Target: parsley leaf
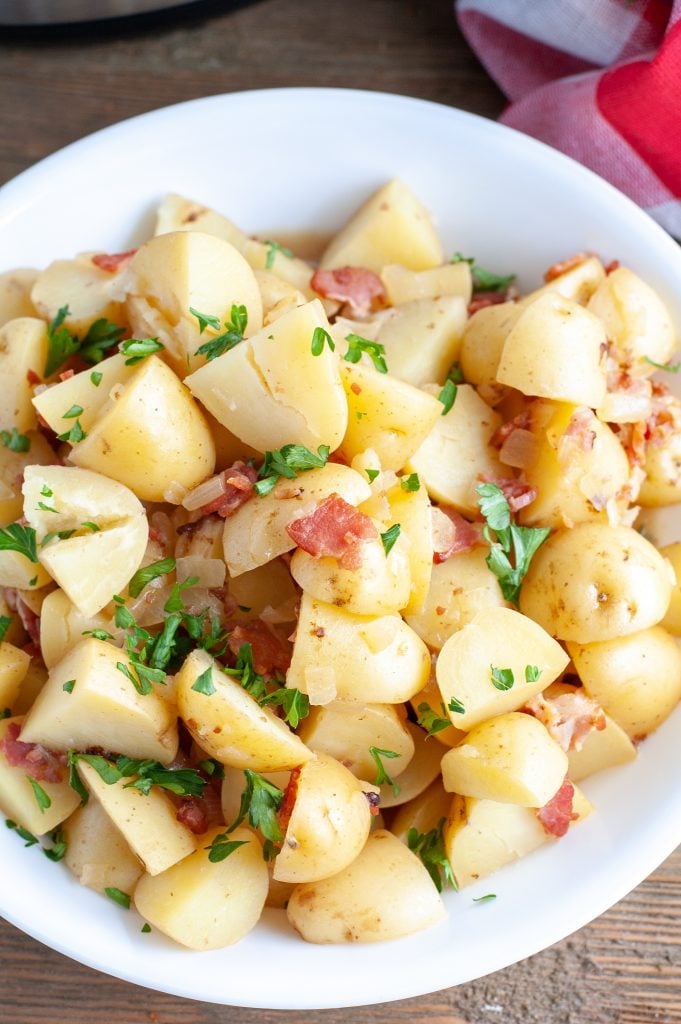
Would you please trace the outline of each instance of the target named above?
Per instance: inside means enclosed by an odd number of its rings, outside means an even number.
[[[393,547],[400,535],[401,529],[401,525],[396,523],[386,531],[380,534],[386,557],[388,556]]]
[[[226,831],[215,836],[210,845],[204,849],[209,850],[208,859],[211,863],[218,863],[224,860],[238,849],[241,845],[246,845],[248,841],[242,841],[228,840]]]
[[[106,887],[104,891],[106,896],[123,908],[128,910],[130,909],[131,899],[130,895],[115,887]]]
[[[417,828],[410,828],[407,835],[408,848],[419,857],[426,868],[439,893],[443,890],[443,885],[450,884],[454,890],[458,890],[451,864],[445,851],[443,830],[446,818],[442,817],[435,828],[424,834],[418,832]]]
[[[240,646],[236,662],[235,668],[223,668],[224,673],[237,678],[242,687],[255,699],[259,700],[268,694],[263,676],[255,672],[253,662],[252,645],[247,642]]]
[[[209,776],[218,779],[224,779],[225,776],[224,767],[220,762],[213,758],[208,758],[199,762],[198,765],[199,769]]]
[[[513,686],[515,682],[513,670],[509,668],[500,668],[490,665],[490,674],[492,684],[499,690],[504,692],[510,690]]]
[[[400,478],[400,488],[406,492],[416,492],[420,490],[420,481],[417,473],[413,473],[408,476]]]
[[[475,898],[473,898],[473,902],[480,903],[482,904],[494,901],[497,897],[497,895],[493,893],[489,893],[482,896]]]
[[[151,933],[152,929],[148,922],[145,922],[141,928],[140,931],[145,934]]]
[[[12,523],[0,530],[0,550],[13,550],[23,555],[31,562],[38,564],[36,540],[36,531],[31,527],[23,526],[17,523]]]
[[[374,746],[369,746],[369,752],[377,767],[377,772],[375,784],[379,786],[385,784],[391,786],[394,796],[398,795],[400,791],[399,785],[388,775],[382,762],[382,758],[386,758],[391,759],[399,757],[398,753],[394,751],[381,749]]]
[[[189,313],[198,319],[199,327],[199,333],[203,334],[207,327],[211,327],[216,330],[220,330],[220,321],[219,317],[215,315],[202,313],[192,307],[189,307]]]
[[[76,684],[76,679],[71,679],[67,681],[62,685],[62,690],[67,693],[71,694]]]
[[[443,410],[441,415],[445,415],[453,408],[457,395],[457,387],[451,379],[448,379],[438,395],[438,399],[443,405]]]
[[[348,350],[344,357],[345,361],[355,364],[359,362],[363,353],[366,353],[370,358],[375,369],[379,372],[384,374],[388,372],[388,368],[385,358],[385,346],[377,342],[371,341],[360,336],[354,333],[349,333],[345,339],[349,344]]]
[[[293,258],[294,254],[290,249],[273,240],[268,239],[263,242],[268,248],[265,264],[265,269],[270,271],[273,267],[278,252],[289,258]]]
[[[83,429],[79,419],[76,419],[72,428],[68,431],[57,436],[59,441],[69,442],[73,444],[80,442],[88,435]]]
[[[25,843],[25,847],[29,847],[38,844],[38,838],[9,818],[5,822],[7,828],[16,832],[16,833]]]
[[[309,698],[298,689],[282,687],[260,699],[260,706],[271,704],[283,707],[285,720],[294,730],[299,725],[300,721],[308,715],[310,710]]]
[[[63,324],[70,311],[67,304],[59,309],[53,320],[47,326],[48,351],[44,374],[45,378],[52,376],[67,359],[79,349],[80,343]]]
[[[380,470],[374,469],[366,469],[365,471],[367,476],[370,483],[373,483],[380,474]]]
[[[19,453],[24,453],[30,450],[31,443],[30,438],[26,435],[18,433],[17,428],[13,427],[11,432],[4,430],[0,431],[0,439],[4,447],[11,451]]]
[[[74,404],[64,413],[62,415],[62,419],[74,419],[80,416],[84,411],[82,406]]]
[[[80,349],[79,353],[86,362],[93,364],[100,362],[107,354],[109,349],[119,342],[125,332],[124,328],[108,321],[104,318],[100,318],[91,324],[85,336],[80,343]],[[100,381],[102,374],[98,374]],[[93,382],[94,373],[91,377]]]
[[[26,777],[32,789],[39,808],[43,812],[51,807],[52,803],[51,798],[35,779],[28,775]]]
[[[145,587],[153,580],[158,578],[163,575],[173,572],[176,566],[176,560],[172,557],[168,557],[152,563],[136,571],[130,580],[128,586],[128,592],[132,598],[137,598]]]
[[[216,692],[216,688],[212,680],[212,668],[210,665],[196,680],[192,686],[191,689],[199,693],[209,696]]]
[[[465,714],[465,708],[461,701],[454,697],[450,701],[448,705],[449,710],[457,714]]]
[[[543,671],[537,665],[525,665],[525,682],[532,683],[538,681],[541,676]]]
[[[255,486],[256,492],[261,496],[268,494],[274,487],[280,478],[295,479],[299,473],[325,466],[328,460],[330,449],[328,445],[319,445],[316,455],[305,446],[297,444],[289,444],[272,451],[266,451],[264,461],[259,471],[259,479]]]
[[[446,708],[442,703],[442,712],[444,717],[440,716],[425,702],[418,705],[417,710],[417,723],[422,728],[431,736],[449,727],[452,723],[446,715]]]
[[[83,760],[95,770],[105,784],[112,785],[124,778],[132,779],[124,788],[134,788],[147,795],[154,785],[180,796],[187,795],[202,797],[207,782],[196,769],[186,768],[168,768],[153,759],[138,760],[121,755],[113,762],[100,755],[79,753],[73,750],[68,753],[68,761],[71,766],[75,766],[79,760]],[[78,792],[77,786],[72,786]]]
[[[0,643],[4,641],[4,638],[12,623],[12,616],[0,615]]]
[[[195,355],[204,355],[209,362],[222,355],[243,341],[248,321],[247,308],[243,305],[232,304],[230,314],[230,320],[224,323],[225,331],[201,345],[196,351]],[[190,307],[190,311],[199,321],[199,329],[202,334],[208,325],[216,330],[220,330],[220,323],[219,318],[201,313]]]
[[[98,371],[93,371],[90,375],[90,381],[95,387],[99,387],[103,377],[102,373]]]
[[[486,559],[489,568],[497,578],[504,598],[518,605],[520,589],[534,554],[551,533],[550,528],[521,527],[512,523],[509,505],[501,489],[495,483],[483,483],[476,488],[481,512],[486,521],[485,537],[490,545],[490,551]]]
[[[667,363],[663,364],[655,361],[648,356],[644,356],[644,361],[658,369],[675,374],[681,370],[681,361],[674,364]]]
[[[330,334],[323,327],[317,326],[314,329],[311,342],[311,352],[313,356],[321,356],[325,342],[331,351],[335,351],[335,344]]]
[[[130,366],[135,365],[154,353],[162,350],[165,346],[156,338],[147,338],[145,339],[130,339],[123,342],[120,346],[119,351],[126,356],[125,364]]]
[[[450,263],[467,262],[471,267],[471,273],[473,281],[473,288],[474,292],[504,291],[511,285],[516,278],[515,274],[501,276],[487,270],[477,265],[474,258],[466,258],[459,252],[455,252],[452,257]]]
[[[237,817],[227,830],[227,834],[233,832],[246,817],[253,827],[259,829],[263,836],[272,843],[280,843],[283,839],[283,835],[277,819],[277,813],[284,799],[284,792],[260,775],[247,768],[244,772],[246,785],[241,797],[240,807]]]
[[[67,841],[63,828],[60,826],[49,832],[48,837],[52,844],[50,847],[43,847],[42,851],[47,858],[54,862],[60,862],[64,857],[67,850]]]

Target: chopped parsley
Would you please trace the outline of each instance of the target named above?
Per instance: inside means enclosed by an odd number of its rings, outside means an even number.
[[[84,411],[82,406],[74,404],[64,413],[62,415],[62,419],[74,419],[80,416]]]
[[[26,435],[18,433],[17,428],[13,427],[11,432],[4,430],[0,431],[0,439],[4,447],[11,451],[18,453],[24,453],[30,450],[31,443],[30,438]]]
[[[10,819],[6,819],[5,823],[7,828],[15,832],[25,842],[25,847],[29,847],[38,844],[38,839],[30,832],[17,824],[17,823]]]
[[[263,852],[266,860],[274,853],[273,846],[282,842],[283,836],[277,817],[277,812],[283,803],[284,792],[254,771],[246,769],[244,773],[246,785],[242,794],[239,811],[235,820],[225,832],[230,835],[246,817],[252,827],[258,829],[267,841]]]
[[[490,675],[491,681],[495,688],[503,692],[510,690],[513,686],[515,682],[513,670],[509,668],[500,668],[490,665]]]
[[[366,339],[355,333],[349,333],[345,339],[348,343],[348,350],[344,357],[344,360],[354,364],[359,363],[363,353],[367,354],[371,360],[374,367],[377,371],[384,374],[388,372],[388,368],[385,358],[385,346],[377,342]]]
[[[224,673],[237,679],[241,686],[257,701],[268,695],[264,677],[254,671],[252,645],[246,642],[241,644],[239,650],[234,668],[223,668]]]
[[[443,404],[443,410],[441,415],[445,415],[453,408],[457,395],[457,385],[450,379],[448,379],[438,395],[438,400]]]
[[[431,736],[451,726],[452,723],[446,715],[446,709],[443,703],[441,706],[443,716],[438,715],[429,704],[423,702],[417,706],[417,723],[422,728]]]
[[[125,332],[124,329],[102,318],[94,321],[83,338],[79,339],[64,326],[64,322],[70,311],[68,305],[61,307],[47,328],[48,340],[48,353],[44,373],[44,377],[50,377],[63,365],[70,356],[77,353],[88,363],[95,364],[101,361],[112,347],[117,344]]]
[[[401,525],[396,523],[386,531],[380,534],[386,557],[388,556],[400,535],[401,531]]]
[[[282,245],[276,241],[267,239],[263,242],[268,248],[265,264],[265,269],[270,271],[273,267],[278,253],[288,258],[293,258],[294,256],[293,252],[288,248]]]
[[[152,929],[150,925],[146,922],[145,922],[141,928],[141,930],[140,928],[141,933],[146,934],[151,933]]]
[[[516,280],[516,274],[502,276],[489,271],[477,265],[474,258],[469,258],[465,257],[459,252],[455,252],[452,257],[450,263],[456,263],[465,262],[470,265],[473,284],[473,290],[476,292],[488,292],[492,291],[499,292],[504,291]]]
[[[518,605],[520,588],[534,554],[551,533],[550,528],[535,528],[518,526],[512,522],[508,501],[497,484],[484,482],[476,488],[480,510],[486,522],[484,534],[491,548],[486,560],[488,567],[497,578],[504,598]]]
[[[10,707],[4,707],[0,712],[0,721],[11,717],[12,713]]]
[[[62,686],[62,690],[67,693],[71,694],[76,684],[76,679],[72,679],[65,682]]]
[[[445,852],[443,831],[445,823],[444,816],[433,829],[426,833],[419,833],[416,828],[410,828],[407,835],[407,842],[409,849],[419,857],[426,868],[438,892],[442,891],[444,885],[450,884],[454,889],[458,890],[451,864]]]
[[[102,373],[98,371],[93,371],[90,375],[90,381],[95,387],[99,387],[103,377]]]
[[[199,769],[209,776],[218,779],[224,779],[225,775],[224,770],[224,766],[218,761],[212,758],[208,758],[199,762],[198,765]]]
[[[54,862],[58,862],[63,859],[67,851],[67,842],[63,827],[59,826],[47,834],[52,845],[48,847],[43,847],[42,851],[47,858]]]
[[[3,642],[6,635],[12,623],[12,616],[0,615],[0,643]]]
[[[400,485],[402,490],[406,492],[416,492],[420,490],[420,481],[417,473],[413,473],[408,476],[400,478]]]
[[[297,728],[301,720],[309,714],[310,709],[309,698],[298,689],[282,687],[260,699],[260,706],[272,704],[282,707],[284,714],[284,719],[293,729]]]
[[[330,334],[323,328],[318,326],[314,328],[311,343],[311,352],[313,356],[317,356],[321,355],[325,344],[326,343],[331,351],[335,351],[335,344]]]
[[[481,904],[491,902],[497,899],[497,895],[493,893],[489,893],[482,896],[475,898],[473,898],[473,902],[479,903]]]
[[[365,471],[367,476],[370,483],[373,483],[380,474],[380,470],[374,469],[366,469]]]
[[[394,796],[399,795],[400,789],[399,785],[388,775],[382,762],[382,758],[394,759],[399,757],[398,753],[394,751],[381,749],[374,746],[369,746],[369,752],[376,766],[377,770],[375,784],[379,786],[385,784],[391,786]]]
[[[36,531],[31,527],[24,526],[17,523],[12,523],[0,530],[0,550],[12,550],[21,554],[33,563],[38,563],[36,540]]]
[[[157,338],[147,338],[143,339],[130,339],[123,342],[120,346],[119,350],[122,354],[126,355],[125,364],[131,366],[137,364],[149,356],[161,350],[165,347]]]
[[[230,320],[224,322],[224,331],[200,346],[196,351],[195,355],[204,355],[208,362],[227,352],[244,340],[244,334],[248,321],[247,308],[243,305],[232,304],[230,312]],[[190,313],[199,320],[199,333],[202,334],[208,326],[219,332],[221,326],[219,318],[208,314],[202,314],[190,306]]]
[[[112,785],[124,779],[131,779],[123,788],[135,788],[146,796],[153,785],[179,796],[202,796],[207,782],[198,770],[191,768],[168,768],[153,759],[138,760],[122,755],[111,761],[100,755],[79,753],[70,749],[68,753],[68,764],[74,768],[79,760],[86,762],[95,770],[105,784]],[[82,796],[82,781],[79,786],[73,785],[70,778],[70,785]]]
[[[266,451],[264,461],[259,471],[259,479],[255,485],[256,492],[261,496],[268,494],[274,487],[280,478],[295,479],[299,473],[325,466],[328,460],[330,449],[328,445],[319,445],[316,455],[306,447],[298,444],[289,444],[272,451]]]
[[[541,676],[543,671],[537,665],[525,665],[525,682],[532,683],[538,681]]]
[[[204,849],[209,850],[208,859],[211,863],[218,863],[224,860],[233,853],[240,847],[247,844],[248,841],[242,841],[228,840],[226,831],[215,836],[210,845]]]
[[[216,688],[212,680],[212,667],[209,666],[196,680],[190,689],[207,696],[210,696],[216,692]]]
[[[56,538],[62,540],[70,538],[77,531],[70,529],[72,530],[54,531],[47,532],[41,542],[41,548],[45,547],[49,542]]]
[[[674,364],[667,363],[663,364],[655,361],[648,356],[644,356],[644,361],[651,365],[657,369],[676,374],[681,370],[681,361]]]
[[[60,441],[76,444],[85,439],[87,434],[83,429],[79,419],[76,419],[73,426],[67,431],[57,436]]]
[[[129,581],[128,588],[128,592],[132,598],[137,598],[140,594],[147,584],[163,575],[173,572],[176,566],[176,562],[174,558],[168,557],[150,564],[137,570]]]
[[[51,807],[52,803],[51,799],[44,789],[40,785],[37,781],[27,774],[26,778],[32,789],[39,808],[43,812]]]
[[[465,714],[465,708],[462,702],[454,697],[449,701],[448,706],[449,710],[453,713],[460,714]]]
[[[104,891],[107,897],[126,910],[130,910],[131,900],[130,895],[115,887],[106,887]]]

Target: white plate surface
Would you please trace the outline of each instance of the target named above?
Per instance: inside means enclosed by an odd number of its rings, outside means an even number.
[[[548,264],[585,248],[628,264],[661,292],[681,324],[681,251],[651,220],[614,189],[565,157],[518,133],[457,110],[408,98],[340,90],[304,89],[263,91],[211,97],[150,113],[97,133],[48,158],[0,190],[0,269],[44,263],[83,250],[122,251],[146,235],[155,205],[167,191],[177,191],[216,207],[249,231],[333,230],[369,193],[393,175],[403,177],[433,211],[448,250],[461,250],[500,272],[519,271],[521,286],[532,287]],[[7,919],[46,944],[86,964],[138,984],[197,999],[244,1006],[297,1009],[358,1005],[409,997],[471,980],[539,951],[592,920],[638,884],[681,841],[681,747],[677,738],[681,721],[679,711],[642,747],[638,762],[589,780],[584,787],[598,811],[568,835],[475,887],[447,896],[448,921],[426,932],[394,943],[356,946],[308,946],[288,929],[283,913],[269,911],[254,932],[234,948],[199,954],[182,950],[157,934],[140,934],[140,919],[78,885],[63,868],[47,861],[36,848],[25,849],[14,834],[0,830],[0,910]],[[476,905],[471,898],[496,891],[497,901]]]

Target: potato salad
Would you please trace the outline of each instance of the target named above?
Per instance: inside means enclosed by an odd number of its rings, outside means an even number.
[[[665,720],[681,698],[681,542],[659,549],[641,525],[640,511],[681,502],[681,403],[666,385],[677,340],[665,303],[633,270],[590,253],[562,254],[536,291],[521,295],[511,267],[483,268],[470,253],[445,252],[429,212],[404,182],[394,179],[369,198],[312,263],[279,240],[252,238],[224,215],[176,194],[161,201],[154,236],[127,253],[88,252],[0,275],[0,809],[14,837],[114,903],[109,913],[138,912],[142,932],[157,931],[196,951],[229,946],[254,929],[266,906],[286,914],[290,929],[312,943],[370,942],[405,937],[444,919],[443,891],[464,888],[544,845],[558,842],[594,809],[578,784],[588,776],[635,760],[639,743]]]

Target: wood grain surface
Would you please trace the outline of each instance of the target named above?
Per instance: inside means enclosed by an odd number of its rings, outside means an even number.
[[[218,92],[274,86],[309,85],[366,88],[428,98],[495,118],[505,100],[464,43],[447,0],[337,0],[336,4],[301,0],[264,0],[253,4],[202,3],[161,15],[100,25],[32,30],[0,29],[0,183],[65,144],[99,128],[156,107]],[[309,1013],[256,1011],[198,1003],[147,991],[93,972],[45,948],[0,921],[0,1021],[7,1024],[309,1024],[312,1019],[323,1024],[393,1024],[416,1021],[449,1024],[681,1024],[681,851],[677,851],[650,879],[599,920],[541,954],[480,981],[416,999],[349,1010]]]

